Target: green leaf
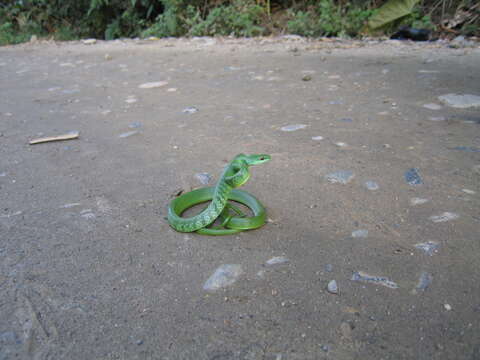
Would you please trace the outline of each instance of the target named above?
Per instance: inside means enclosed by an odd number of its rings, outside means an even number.
[[[381,27],[395,20],[410,14],[415,6],[419,0],[390,0],[378,9],[377,13],[372,16],[369,20],[368,24],[371,29],[376,29]]]

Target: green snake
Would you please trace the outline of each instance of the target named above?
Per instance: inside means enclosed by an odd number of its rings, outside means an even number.
[[[239,187],[248,181],[250,177],[249,167],[269,161],[271,157],[265,154],[256,154],[252,155],[238,154],[225,168],[219,180],[215,186],[195,190],[182,195],[172,200],[168,209],[168,221],[171,227],[180,232],[195,232],[205,235],[228,235],[237,233],[241,231],[258,228],[265,224],[266,218],[266,212],[264,207],[255,197],[244,191],[235,188]],[[193,206],[207,201],[211,201],[205,209],[195,216],[186,218],[180,217],[183,212]],[[236,207],[228,202],[228,200],[235,201],[244,205],[251,209],[254,215],[253,217],[247,217]],[[221,227],[207,228],[218,218],[222,221]],[[239,216],[230,215],[229,209],[234,210]]]

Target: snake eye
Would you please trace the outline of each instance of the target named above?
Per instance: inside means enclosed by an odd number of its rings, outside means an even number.
[[[265,160],[265,158],[264,157],[260,157],[260,160]]]

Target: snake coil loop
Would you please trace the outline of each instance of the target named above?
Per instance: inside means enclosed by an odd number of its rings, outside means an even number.
[[[258,228],[264,225],[266,220],[266,211],[262,204],[252,195],[244,191],[235,189],[247,182],[250,177],[249,166],[260,164],[269,161],[271,157],[265,154],[248,155],[238,154],[228,165],[223,172],[216,186],[198,189],[182,195],[172,200],[168,209],[168,221],[171,227],[180,232],[195,232],[205,235],[228,235],[237,233],[241,231]],[[195,205],[209,201],[209,205],[197,215],[187,218],[180,217],[183,212]],[[253,212],[254,217],[246,217],[244,213],[235,206],[228,200],[237,202],[246,206]],[[222,222],[221,227],[208,227],[218,219]],[[238,216],[231,215],[230,210],[234,211]]]

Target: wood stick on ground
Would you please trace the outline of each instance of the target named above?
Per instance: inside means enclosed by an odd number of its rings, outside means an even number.
[[[65,134],[57,136],[46,137],[34,139],[29,142],[30,145],[48,142],[59,141],[69,140],[78,138],[79,137],[79,133],[78,131],[75,131]]]

